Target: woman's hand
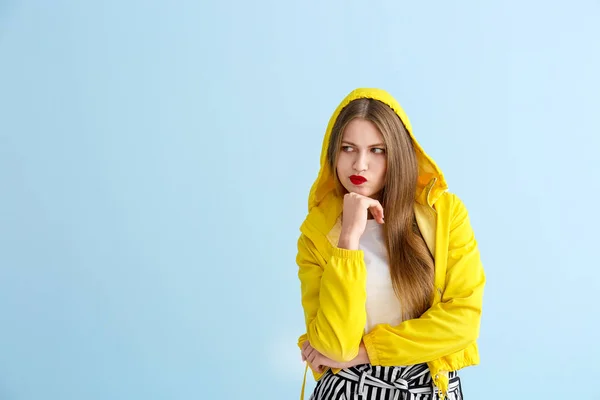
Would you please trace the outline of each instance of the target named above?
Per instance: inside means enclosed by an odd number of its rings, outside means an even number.
[[[302,360],[308,362],[312,370],[316,372],[321,373],[325,370],[325,367],[336,368],[344,368],[341,364],[323,355],[316,350],[310,345],[309,341],[305,341],[302,346]]]
[[[360,344],[358,356],[348,362],[338,362],[323,355],[316,350],[310,345],[309,341],[305,341],[302,345],[302,360],[308,362],[312,370],[322,374],[326,367],[343,369],[344,368],[349,368],[356,365],[365,364],[370,362],[363,343]]]
[[[372,198],[351,192],[344,195],[343,204],[342,230],[339,238],[338,247],[353,250],[359,249],[358,248],[360,238],[364,232],[367,224],[368,213],[369,211],[380,224],[384,224],[384,217],[383,208],[380,202]]]

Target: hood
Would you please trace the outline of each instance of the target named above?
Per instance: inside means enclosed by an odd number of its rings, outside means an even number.
[[[369,98],[378,100],[391,107],[400,118],[408,132],[413,142],[418,163],[419,174],[415,196],[415,201],[423,205],[433,206],[442,193],[447,189],[447,184],[441,171],[432,158],[428,156],[414,137],[410,122],[401,106],[391,95],[382,89],[368,88],[360,88],[352,91],[346,96],[336,109],[329,121],[322,145],[319,174],[310,191],[308,203],[309,211],[320,205],[323,200],[335,191],[334,177],[326,162],[328,145],[332,129],[336,120],[342,109],[352,101],[361,98]]]

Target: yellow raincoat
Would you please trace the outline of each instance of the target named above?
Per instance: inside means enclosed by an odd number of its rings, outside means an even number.
[[[435,163],[424,151],[413,136],[410,122],[399,104],[390,94],[380,89],[355,89],[341,102],[330,119],[323,142],[319,174],[311,189],[308,204],[309,213],[300,229],[297,259],[306,327],[306,333],[299,337],[298,348],[307,340],[320,353],[339,362],[349,361],[356,357],[362,339],[372,365],[401,366],[427,362],[435,385],[444,397],[448,387],[448,372],[480,363],[476,341],[479,333],[485,277],[478,248],[465,206],[457,196],[447,191],[447,184],[441,171]],[[348,250],[337,247],[341,226],[342,198],[335,195],[333,175],[325,159],[332,127],[341,110],[351,101],[360,98],[374,98],[390,106],[402,120],[414,143],[419,167],[419,175],[415,201],[415,210],[418,226],[435,260],[434,289],[430,308],[419,318],[404,321],[398,325],[381,324],[365,335],[366,311],[366,269],[362,250]],[[316,381],[325,373],[312,372]],[[301,400],[304,396],[306,376],[305,370]],[[340,369],[332,369],[335,375]]]

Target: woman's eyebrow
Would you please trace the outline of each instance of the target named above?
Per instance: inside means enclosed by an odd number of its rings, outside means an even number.
[[[378,143],[368,146],[369,147],[385,147],[385,144],[383,143]],[[344,140],[341,142],[344,143],[351,145],[355,147],[359,147],[359,146],[351,142]]]

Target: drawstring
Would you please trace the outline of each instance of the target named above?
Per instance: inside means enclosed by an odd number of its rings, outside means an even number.
[[[308,367],[308,362],[306,363],[306,367],[305,369],[303,382],[301,390],[300,400],[304,400],[304,396],[305,388],[306,379]]]
[[[447,394],[449,383],[449,377],[447,371],[440,371],[434,375],[436,376],[432,376],[432,380],[433,400],[444,400]]]

